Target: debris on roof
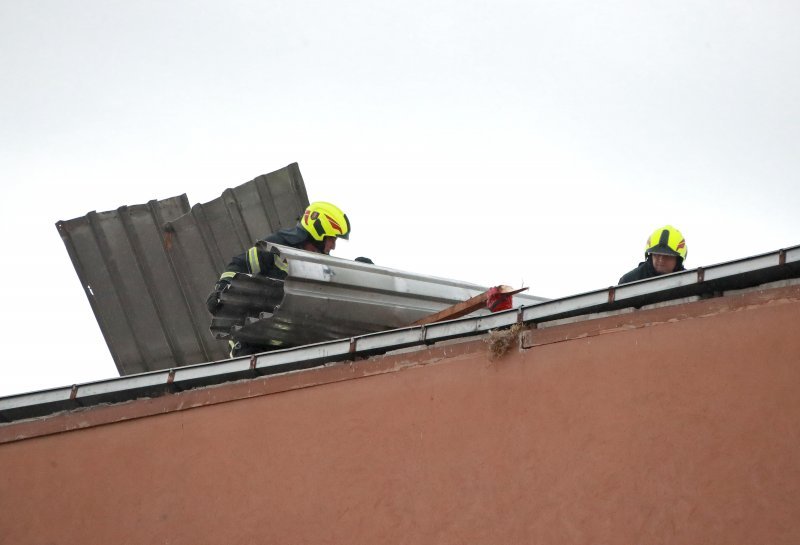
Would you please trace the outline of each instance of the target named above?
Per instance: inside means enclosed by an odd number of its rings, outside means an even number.
[[[510,309],[514,307],[513,300],[513,296],[527,290],[527,287],[514,289],[509,286],[501,285],[491,288],[473,297],[434,314],[429,315],[414,322],[413,325],[421,325],[428,324],[440,321],[455,319],[478,311],[485,308],[493,312]]]

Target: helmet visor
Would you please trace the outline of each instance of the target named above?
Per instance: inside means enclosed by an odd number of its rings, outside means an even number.
[[[646,253],[648,255],[654,254],[681,257],[679,253],[664,245],[657,245],[647,250]]]

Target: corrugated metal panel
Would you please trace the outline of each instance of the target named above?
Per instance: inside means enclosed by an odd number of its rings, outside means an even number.
[[[418,320],[486,291],[488,287],[397,270],[267,243],[267,248],[288,263],[288,277],[283,281],[238,275],[222,298],[225,312],[214,318],[211,326],[219,338],[229,338],[262,344],[269,343],[278,347],[288,347],[344,338],[408,326]],[[515,295],[515,306],[536,304],[546,299],[534,296]],[[487,310],[472,315],[487,314]]]
[[[309,201],[297,163],[280,170],[260,177],[235,188],[228,189],[218,198],[190,209],[186,195],[100,213],[92,212],[83,217],[57,222],[56,226],[64,242],[119,372],[123,375],[211,361],[227,357],[225,345],[213,338],[208,328],[210,317],[203,303],[216,278],[231,256],[243,251],[256,240],[280,228],[293,225]]]

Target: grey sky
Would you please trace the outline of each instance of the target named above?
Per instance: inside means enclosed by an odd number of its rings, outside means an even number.
[[[639,2],[364,2],[54,1],[0,2],[0,181],[0,255],[7,278],[2,326],[8,338],[0,364],[0,395],[107,378],[117,373],[54,224],[58,220],[186,193],[192,203],[206,201],[258,175],[298,161],[312,200],[329,200],[343,207],[354,222],[353,237],[334,252],[341,257],[366,255],[387,266],[485,284],[528,285],[532,294],[557,297],[609,286],[639,261],[647,234],[664,223],[674,223],[688,239],[688,267],[707,265],[800,244],[800,105],[800,4],[793,2]]]

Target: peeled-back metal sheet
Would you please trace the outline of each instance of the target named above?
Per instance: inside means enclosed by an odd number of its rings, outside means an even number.
[[[212,336],[208,327],[211,318],[205,307],[205,299],[230,257],[244,251],[257,240],[280,228],[293,225],[309,202],[298,164],[291,165],[224,192],[220,198],[190,208],[186,195],[121,208],[106,212],[92,212],[82,217],[56,223],[118,370],[123,375],[211,361],[228,357],[225,345]]]
[[[272,290],[283,291],[282,298],[278,293],[268,299],[279,302],[267,312],[234,329],[230,336],[235,339],[278,347],[295,346],[343,338],[408,326],[420,319],[484,292],[489,288],[464,282],[439,278],[362,263],[276,245],[268,245],[288,264],[288,275],[281,286],[278,282]],[[520,294],[514,296],[515,306],[538,304],[546,299]],[[484,309],[471,315],[487,314],[489,310]]]

